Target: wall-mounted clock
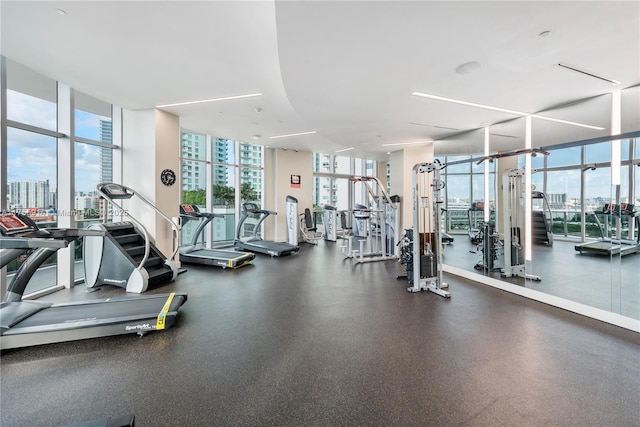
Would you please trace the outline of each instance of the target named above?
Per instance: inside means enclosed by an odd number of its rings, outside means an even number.
[[[162,183],[167,186],[170,186],[174,184],[176,180],[176,176],[174,171],[170,169],[166,169],[161,172],[160,178]]]

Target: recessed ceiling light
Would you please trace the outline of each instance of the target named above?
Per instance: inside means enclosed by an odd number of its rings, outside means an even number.
[[[259,96],[263,93],[254,93],[252,94],[240,95],[227,97],[215,98],[202,100],[192,101],[161,105],[155,106],[158,108],[178,106],[196,104],[214,102],[230,100],[245,98]]]
[[[547,30],[546,31],[542,31],[542,32],[538,34],[538,36],[543,38],[549,36],[551,33],[551,31]]]
[[[459,65],[455,70],[457,74],[469,74],[476,71],[481,68],[482,64],[476,61],[472,61]]]
[[[283,138],[288,137],[306,135],[310,134],[314,134],[317,132],[315,131],[310,131],[306,132],[303,132],[290,134],[278,135],[274,136],[270,136],[269,139]]]
[[[252,134],[252,139],[257,140],[261,138],[261,135],[257,134],[253,135]]]
[[[349,151],[354,149],[354,147],[350,147],[348,148],[335,151],[335,153],[339,153]]]
[[[67,14],[65,10],[61,9],[56,9],[57,13],[61,16],[65,16]]]

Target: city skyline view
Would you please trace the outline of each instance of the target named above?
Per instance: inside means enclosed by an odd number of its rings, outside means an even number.
[[[56,188],[56,138],[21,130],[8,127],[7,176],[9,182],[49,181],[49,186],[53,192]],[[547,192],[554,194],[566,194],[567,203],[575,204],[580,198],[580,175],[584,173],[587,205],[592,200],[612,200],[615,196],[615,188],[610,185],[610,167],[599,167],[583,171],[576,169],[559,172],[548,171]],[[8,89],[9,118],[14,121],[55,130],[56,122],[56,112],[55,103],[13,91]],[[75,143],[75,195],[90,194],[95,193],[95,186],[101,179],[101,147],[80,143]],[[108,117],[76,109],[74,118],[76,136],[100,142],[101,121],[111,121]],[[576,148],[552,151],[547,159],[547,167],[553,167],[580,164],[580,148]],[[607,142],[586,147],[586,164],[593,164],[609,162],[611,157],[610,146]],[[470,202],[468,183],[458,184],[456,180],[447,180],[447,198],[449,202]],[[621,173],[622,182],[621,191],[623,202],[638,203],[638,197],[634,200],[627,200],[629,168],[623,167]],[[622,161],[629,159],[629,141],[622,141]],[[541,191],[541,174],[533,173],[531,182]],[[540,168],[544,164],[541,156],[532,159],[533,168]],[[483,164],[471,167],[475,174],[483,169]],[[640,147],[636,147],[636,159],[640,154]],[[474,194],[481,193],[474,187]],[[216,177],[216,182],[220,182],[220,177]]]

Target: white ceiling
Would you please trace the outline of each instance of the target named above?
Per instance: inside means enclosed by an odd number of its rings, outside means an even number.
[[[317,1],[0,1],[2,55],[90,95],[131,110],[146,109],[165,104],[256,93],[262,96],[164,109],[180,116],[181,126],[191,131],[274,146],[328,152],[355,147],[345,154],[380,159],[403,146],[382,145],[435,140],[437,153],[481,153],[484,125],[506,122],[492,127],[491,151],[523,147],[524,120],[516,115],[412,96],[414,91],[589,124],[606,128],[600,131],[536,119],[533,123],[534,146],[544,146],[610,134],[610,91],[623,90],[623,132],[640,130],[640,23],[640,2],[634,1],[533,1],[490,2],[482,1]],[[559,67],[560,62],[621,83],[616,85]],[[479,70],[466,74],[456,73],[456,66],[473,61],[481,63]],[[276,139],[269,136],[309,131],[316,134]],[[589,100],[566,107],[559,106],[585,99]],[[547,38],[538,35],[549,30]]]

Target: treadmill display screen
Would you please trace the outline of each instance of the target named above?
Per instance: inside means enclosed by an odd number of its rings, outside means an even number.
[[[14,214],[7,214],[3,215],[0,215],[0,231],[2,231],[2,234],[9,234],[25,230],[32,229],[28,225],[23,222],[19,217]]]

